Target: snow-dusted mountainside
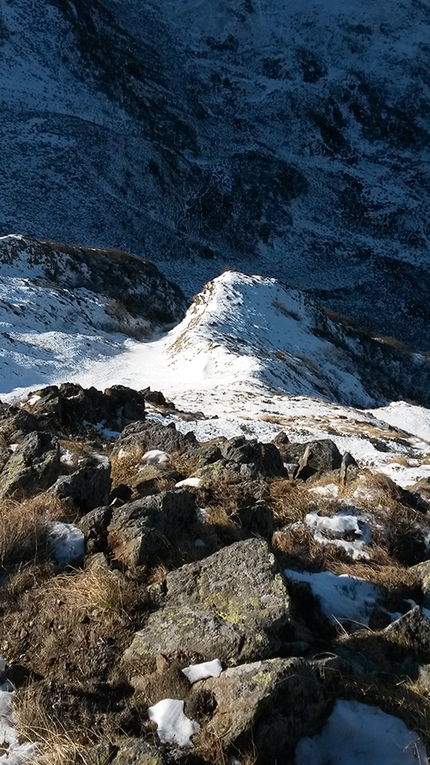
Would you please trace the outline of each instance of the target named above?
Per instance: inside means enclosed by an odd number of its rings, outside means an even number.
[[[382,3],[301,0],[287,5],[283,0],[174,0],[158,4],[145,0],[4,0],[0,10],[0,71],[2,170],[0,181],[0,234],[16,231],[86,244],[127,248],[154,261],[190,295],[227,266],[282,279],[297,288],[317,293],[324,303],[377,333],[396,336],[420,351],[429,348],[428,180],[429,40],[430,11],[427,4],[411,0]]]
[[[183,298],[152,266],[124,253],[72,249],[61,244],[50,245],[18,237],[0,239],[3,276],[0,282],[0,399],[11,401],[43,385],[71,380],[101,389],[120,383],[140,391],[148,386],[162,392],[190,415],[167,413],[167,421],[175,421],[181,430],[193,429],[202,442],[218,435],[253,434],[270,441],[282,428],[295,441],[328,437],[365,464],[394,476],[397,481],[407,485],[430,472],[422,461],[430,451],[426,409],[408,404],[388,404],[415,393],[416,400],[428,405],[429,360],[358,332],[329,318],[308,295],[272,279],[229,271],[207,284],[194,300],[183,319],[169,332],[156,325],[156,306],[165,300],[164,322],[183,315]],[[120,277],[114,269],[124,268],[122,300],[113,301],[109,291]],[[386,405],[372,412],[361,408]],[[98,268],[98,279],[91,275],[91,268]]]

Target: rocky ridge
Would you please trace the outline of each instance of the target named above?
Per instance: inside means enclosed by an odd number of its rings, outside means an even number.
[[[271,444],[242,436],[203,443],[162,422],[170,412],[186,417],[160,394],[114,387],[103,392],[67,383],[35,391],[16,405],[2,404],[0,415],[1,574],[0,652],[5,661],[2,694],[14,687],[19,741],[9,740],[9,757],[28,741],[34,742],[36,761],[50,762],[59,736],[62,742],[61,764],[187,763],[197,765],[242,762],[298,764],[339,703],[379,708],[421,734],[407,733],[420,758],[429,744],[428,666],[430,662],[429,493],[426,482],[404,489],[384,476],[371,473],[328,439],[294,444],[282,431]],[[62,557],[58,545],[59,525],[63,535]],[[121,434],[107,437],[107,427]]]

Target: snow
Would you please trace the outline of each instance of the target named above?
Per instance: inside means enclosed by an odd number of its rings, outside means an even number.
[[[372,410],[372,413],[379,419],[407,433],[412,434],[426,441],[430,442],[430,411],[420,406],[415,405],[402,401],[393,402],[388,406]]]
[[[342,549],[354,560],[365,559],[369,559],[369,554],[365,549],[370,543],[372,535],[369,525],[363,521],[361,517],[353,514],[348,509],[342,509],[332,516],[320,516],[317,511],[312,511],[305,516],[305,523],[312,532],[316,541],[323,545],[332,544]],[[347,539],[352,536],[354,539]]]
[[[161,464],[169,461],[169,455],[164,451],[155,449],[147,452],[143,455],[142,459],[149,465]],[[121,457],[121,453],[121,449],[118,456]]]
[[[219,677],[222,671],[222,667],[221,662],[217,659],[211,661],[189,666],[181,670],[185,675],[191,684],[210,677]]]
[[[359,625],[368,626],[370,615],[383,594],[380,588],[359,578],[344,574],[338,576],[330,572],[312,573],[303,571],[299,572],[288,569],[283,572],[287,578],[299,582],[305,582],[309,584],[313,594],[317,599],[322,612],[333,622],[354,622]]]
[[[185,487],[187,486],[196,488],[200,487],[202,483],[202,479],[198,477],[190,477],[185,479],[184,479],[175,484],[175,488]]]
[[[62,568],[80,560],[85,555],[85,539],[84,535],[78,527],[73,524],[61,522],[54,522],[50,528],[48,538],[48,543],[58,565]]]
[[[16,720],[13,708],[14,692],[0,691],[0,750],[4,748],[6,752],[0,756],[0,761],[1,765],[20,765],[33,758],[37,749],[37,745],[33,743],[29,743],[19,744],[18,735],[15,727]]]
[[[183,711],[184,707],[184,701],[168,699],[164,699],[153,706],[148,708],[148,715],[149,719],[157,724],[157,733],[161,742],[175,744],[181,747],[192,747],[191,736],[198,732],[200,728],[198,723],[187,718]]]
[[[100,389],[119,383],[140,390],[148,386],[155,390],[162,390],[181,410],[205,413],[205,417],[182,419],[180,412],[148,415],[165,424],[172,422],[183,432],[193,430],[201,442],[220,436],[244,435],[268,442],[283,429],[294,443],[324,437],[333,439],[341,452],[349,451],[360,465],[391,476],[400,486],[408,486],[423,478],[430,477],[430,444],[418,435],[388,432],[382,420],[383,410],[367,411],[328,400],[340,396],[369,404],[369,398],[358,382],[358,374],[349,356],[313,331],[320,310],[308,297],[271,279],[228,271],[209,284],[190,308],[184,320],[171,331],[150,342],[141,342],[100,330],[106,317],[101,299],[88,291],[71,292],[38,285],[30,281],[29,260],[24,258],[22,266],[25,279],[19,276],[21,266],[14,264],[14,274],[0,280],[0,318],[7,330],[0,338],[0,395],[9,402],[38,385],[71,380]],[[116,438],[118,434],[99,422],[97,429],[105,438]],[[417,421],[426,410],[409,407]],[[82,301],[80,311],[76,311],[76,296]],[[74,332],[69,331],[72,321]]]
[[[418,734],[409,730],[403,721],[382,711],[378,708],[366,705],[359,702],[339,699],[335,703],[333,711],[320,733],[311,738],[303,738],[296,747],[295,757],[297,765],[372,765],[424,765],[427,761],[426,750]]]

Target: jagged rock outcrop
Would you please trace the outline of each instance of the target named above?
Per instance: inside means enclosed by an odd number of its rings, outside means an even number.
[[[185,533],[187,529],[196,519],[196,508],[194,495],[186,489],[174,491],[166,491],[118,506],[113,505],[94,509],[85,515],[80,522],[80,527],[86,538],[87,551],[92,553],[101,551],[107,553],[125,568],[152,564],[157,556],[161,559],[177,540],[178,535]]]
[[[152,421],[138,421],[132,423],[124,428],[114,447],[113,454],[117,454],[121,451],[125,455],[128,449],[132,448],[137,445],[141,446],[145,452],[155,449],[163,450],[169,453],[171,452],[184,451],[196,445],[197,443],[194,433],[191,431],[184,435],[176,428],[174,423],[164,426]]]
[[[63,501],[73,510],[78,510],[80,514],[88,513],[89,511],[108,503],[110,489],[111,485],[110,472],[110,464],[106,457],[106,462],[93,465],[88,465],[81,468],[69,476],[61,476],[49,490]]]
[[[145,394],[120,385],[116,385],[106,389],[102,392],[93,387],[85,388],[76,383],[64,383],[58,386],[54,385],[33,391],[22,405],[29,409],[38,422],[39,427],[67,433],[75,433],[83,429],[89,424],[121,431],[127,423],[145,418]]]

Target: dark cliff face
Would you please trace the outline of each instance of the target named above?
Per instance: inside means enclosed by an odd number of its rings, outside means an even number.
[[[428,227],[430,200],[428,173],[428,127],[430,71],[426,41],[430,19],[427,7],[413,0],[378,7],[299,3],[290,11],[280,2],[230,0],[219,8],[209,3],[166,2],[159,6],[145,0],[53,0],[44,7],[19,0],[4,11],[0,33],[0,56],[3,62],[4,108],[0,128],[5,164],[0,189],[4,204],[0,221],[0,233],[15,231],[88,244],[125,247],[156,262],[190,294],[227,265],[276,277],[317,294],[327,306],[349,315],[370,331],[396,336],[420,350],[428,348]],[[19,50],[21,64],[14,63],[14,45]]]

